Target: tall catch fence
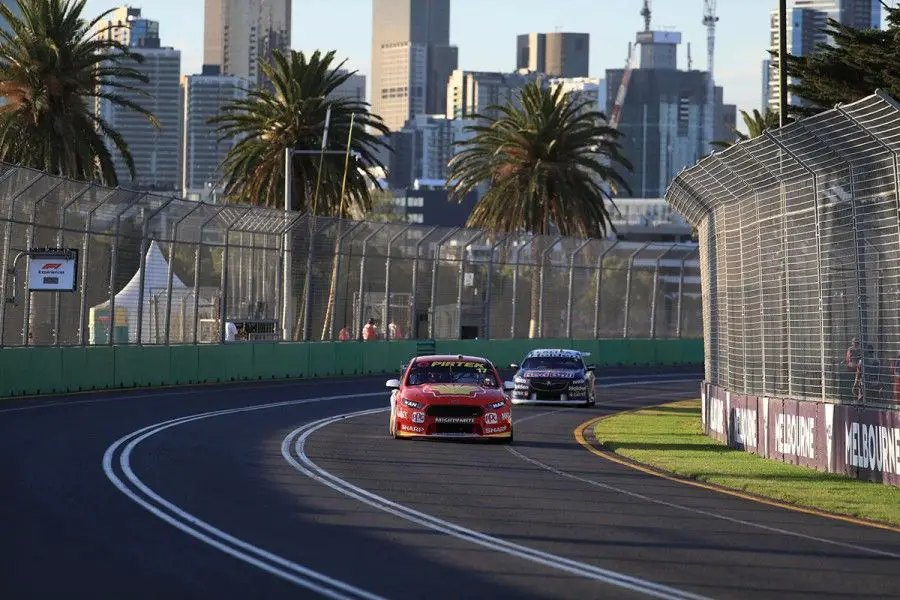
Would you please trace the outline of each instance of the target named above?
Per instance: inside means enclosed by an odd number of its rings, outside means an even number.
[[[209,204],[76,182],[24,168],[0,164],[0,231],[2,235],[2,302],[0,306],[0,346],[42,345],[165,344],[220,343],[231,339],[229,322],[235,325],[237,341],[320,340],[359,339],[364,324],[374,318],[381,338],[700,338],[702,331],[698,246],[500,234],[461,228],[434,228],[402,223],[355,222],[239,205]],[[78,250],[77,284],[74,291],[28,291],[27,251],[48,248]]]
[[[707,382],[744,394],[834,402],[882,404],[900,400],[896,363],[900,355],[900,194],[900,162],[900,105],[880,91],[870,97],[791,124],[712,155],[676,176],[667,193],[667,200],[699,230]],[[853,361],[858,357],[863,359],[859,383]],[[851,347],[855,338],[860,350]]]

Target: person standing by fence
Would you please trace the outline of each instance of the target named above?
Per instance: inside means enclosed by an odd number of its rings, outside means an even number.
[[[374,341],[377,337],[377,332],[374,318],[370,318],[367,324],[363,327],[362,332],[362,337],[363,341]]]

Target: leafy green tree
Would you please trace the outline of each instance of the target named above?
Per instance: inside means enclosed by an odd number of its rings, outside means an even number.
[[[751,114],[743,110],[740,111],[743,121],[747,130],[746,134],[734,128],[732,130],[737,139],[734,141],[716,141],[712,142],[713,146],[720,149],[728,148],[736,143],[761,136],[766,130],[777,128],[780,124],[779,113],[767,109],[763,115],[755,108]]]
[[[561,88],[549,89],[536,82],[528,84],[514,101],[504,106],[492,106],[487,110],[496,112],[497,118],[476,115],[479,123],[467,128],[474,136],[460,144],[463,149],[449,162],[451,196],[458,201],[484,184],[489,186],[468,219],[467,226],[503,232],[525,232],[539,236],[531,246],[534,263],[540,270],[546,236],[555,231],[562,235],[603,237],[611,224],[606,202],[612,192],[629,188],[618,170],[631,169],[631,165],[621,152],[620,133],[606,125],[607,120],[604,114],[591,108],[591,102],[563,92]],[[538,277],[532,277],[530,337],[536,337],[540,289]]]
[[[274,50],[271,63],[260,60],[259,66],[267,82],[267,86],[249,91],[247,98],[231,102],[210,122],[217,123],[223,140],[237,140],[221,165],[225,182],[225,195],[230,201],[279,208],[284,207],[285,149],[314,150],[321,149],[328,109],[330,113],[327,147],[329,151],[345,151],[350,137],[350,153],[356,157],[354,167],[347,170],[345,201],[342,211],[341,191],[344,183],[345,157],[341,154],[295,154],[292,160],[292,183],[293,210],[324,215],[346,214],[349,207],[369,211],[372,195],[367,183],[376,184],[368,170],[381,166],[376,152],[385,145],[376,134],[388,132],[380,117],[369,112],[369,104],[357,100],[333,96],[334,91],[354,73],[339,71],[344,63],[335,64],[335,51],[323,54],[318,50],[308,57],[302,52],[290,51],[286,54]],[[317,186],[319,187],[318,204],[314,207]]]
[[[157,124],[156,118],[147,110],[126,97],[121,92],[142,93],[131,84],[138,82],[148,82],[148,78],[127,63],[142,62],[143,58],[121,43],[103,37],[96,27],[111,11],[106,12],[88,22],[83,16],[86,0],[16,0],[16,11],[7,4],[0,4],[0,20],[5,20],[9,30],[0,30],[0,96],[5,102],[0,108],[0,160],[30,167],[79,180],[114,186],[119,184],[111,152],[104,138],[108,138],[122,157],[132,178],[136,176],[133,160],[123,137],[94,111],[95,102],[102,100],[144,114],[151,123]]]
[[[900,7],[883,5],[887,13],[887,29],[857,29],[829,19],[823,31],[830,36],[833,44],[820,44],[814,53],[804,57],[789,55],[787,61],[787,74],[794,81],[787,87],[791,93],[806,101],[807,106],[791,106],[791,116],[802,117],[833,108],[836,104],[853,102],[871,94],[877,89],[881,89],[895,98],[900,97]],[[774,61],[777,67],[777,53],[773,53]]]

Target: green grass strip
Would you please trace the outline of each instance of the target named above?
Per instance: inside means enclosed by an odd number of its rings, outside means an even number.
[[[685,477],[765,497],[787,503],[834,513],[900,525],[900,488],[852,479],[840,475],[824,473],[805,467],[787,464],[731,448],[703,434],[701,426],[700,400],[677,402],[611,417],[597,423],[594,432],[598,441],[616,453],[633,460]]]

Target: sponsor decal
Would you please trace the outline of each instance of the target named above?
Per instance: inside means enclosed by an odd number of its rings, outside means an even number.
[[[845,425],[845,439],[846,461],[848,465],[862,469],[900,475],[900,427],[888,427],[851,421]]]
[[[60,270],[64,264],[60,263],[46,263],[38,270],[42,274],[59,274],[63,274]]]
[[[409,415],[408,411],[402,410],[398,410],[396,414],[397,418],[402,419],[408,419]]]
[[[432,366],[430,367],[468,368],[475,369],[479,371],[487,371],[487,367],[484,363],[472,361],[431,361],[433,362],[415,363],[419,366],[425,367]]]
[[[484,416],[484,420],[486,424],[494,425],[498,423],[498,417],[497,413],[486,413]]]
[[[414,433],[424,433],[425,431],[423,427],[409,425],[405,424],[401,424],[401,430],[404,431]]]
[[[568,370],[529,370],[523,372],[522,376],[531,379],[542,379],[546,378],[555,379],[574,379],[577,373],[576,371]]]
[[[554,350],[548,349],[546,350],[535,350],[529,353],[527,357],[556,357],[579,358],[583,355],[589,356],[589,353],[582,353],[578,351],[570,350]]]
[[[756,448],[758,432],[757,425],[757,411],[751,408],[735,407],[732,412],[733,421],[732,425],[734,441],[740,445]]]
[[[511,413],[509,412],[503,412],[505,413],[501,413],[501,420],[505,422],[511,422]]]
[[[435,423],[448,424],[468,424],[475,423],[476,418],[472,417],[435,417]]]
[[[414,412],[411,419],[413,423],[421,424],[425,422],[425,414],[421,412]]]
[[[430,384],[422,387],[423,392],[431,394],[436,397],[448,395],[463,396],[477,396],[487,391],[482,387],[470,384]]]
[[[815,446],[814,442],[815,422],[814,417],[806,417],[782,413],[778,413],[776,417],[775,429],[776,452],[783,454],[807,458],[811,460],[815,459]]]
[[[499,427],[489,427],[484,429],[484,434],[502,433],[507,431],[507,430],[506,426],[503,426]]]

